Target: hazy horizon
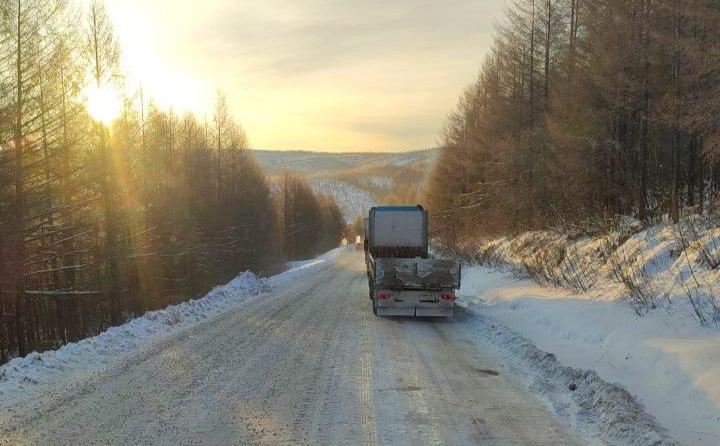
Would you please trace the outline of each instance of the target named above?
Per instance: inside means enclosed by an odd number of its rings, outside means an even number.
[[[337,150],[323,150],[308,148],[284,148],[280,149],[256,147],[249,147],[250,150],[258,151],[281,152],[301,152],[318,153],[337,154],[341,155],[346,154],[371,154],[375,153],[380,154],[387,154],[410,153],[431,150],[437,150],[441,147],[412,148],[401,150],[392,150],[391,148],[387,150],[376,150],[372,148],[368,148],[365,150],[345,150],[341,149]]]
[[[142,83],[144,92],[162,108],[181,112],[190,111],[209,119],[217,89],[226,92],[231,112],[246,130],[251,146],[268,150],[353,151],[398,152],[436,146],[443,121],[467,84],[476,75],[489,45],[493,25],[502,13],[504,1],[481,2],[458,0],[443,2],[401,0],[390,4],[373,0],[363,2],[312,0],[300,3],[287,0],[270,0],[263,3],[231,0],[207,0],[200,9],[190,0],[128,0],[108,2],[107,6],[123,51],[123,68],[127,75],[128,89],[137,89]],[[85,5],[90,0],[74,0]]]

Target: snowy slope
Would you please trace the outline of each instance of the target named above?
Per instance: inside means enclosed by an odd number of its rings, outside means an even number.
[[[562,233],[550,230],[526,232],[517,236],[484,241],[464,247],[476,260],[506,267],[520,276],[533,278],[542,283],[590,293],[597,299],[612,300],[627,299],[639,315],[658,308],[696,317],[699,322],[709,325],[720,325],[720,231],[719,222],[703,220],[695,217],[684,220],[678,227],[667,222],[645,228],[635,222],[629,222],[607,232],[590,237]]]
[[[465,268],[461,293],[463,305],[508,327],[536,344],[539,349],[553,354],[565,365],[596,371],[606,381],[618,383],[633,393],[652,415],[678,439],[685,444],[707,446],[720,444],[720,334],[718,330],[718,268],[712,266],[720,253],[719,233],[714,225],[688,218],[679,228],[667,223],[645,228],[632,222],[611,232],[590,237],[568,236],[555,231],[536,231],[505,238],[476,242],[463,247],[462,256],[472,265]]]
[[[286,171],[292,171],[302,173],[325,173],[358,168],[371,165],[405,166],[415,163],[434,160],[439,153],[438,149],[429,149],[407,152],[396,152],[380,153],[374,152],[352,153],[342,153],[298,151],[253,150],[254,155],[267,174],[272,175]]]
[[[340,207],[345,217],[346,222],[350,223],[358,216],[365,215],[370,207],[375,206],[375,201],[369,192],[354,186],[346,182],[330,179],[312,179],[310,183],[314,191],[332,196]]]
[[[272,177],[284,172],[292,172],[308,179],[315,191],[330,195],[334,198],[342,210],[346,221],[351,222],[361,215],[365,215],[370,207],[376,204],[395,203],[399,197],[409,202],[415,199],[411,194],[420,190],[427,173],[439,152],[437,149],[390,153],[336,153],[297,151],[277,151],[255,150],[254,153],[265,172]]]
[[[553,353],[562,364],[577,368],[594,370],[606,381],[619,384],[630,391],[644,406],[676,438],[687,445],[716,446],[720,438],[720,338],[715,328],[700,328],[692,318],[660,311],[639,318],[623,301],[598,300],[590,296],[538,285],[530,280],[519,280],[508,274],[490,270],[485,267],[469,267],[464,270],[460,301],[474,312],[498,321],[533,342],[540,350]]]

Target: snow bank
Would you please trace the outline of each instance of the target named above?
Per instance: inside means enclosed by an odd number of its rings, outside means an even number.
[[[514,237],[474,241],[463,246],[455,253],[471,263],[463,272],[463,286],[459,294],[468,308],[532,340],[539,349],[556,355],[562,364],[584,370],[594,370],[603,380],[624,386],[677,439],[689,445],[712,446],[720,444],[720,275],[720,219],[694,216],[685,218],[680,225],[664,222],[645,228],[636,221],[628,220],[610,230],[589,235],[575,231],[563,232],[548,230],[527,232]]]
[[[111,328],[97,336],[65,345],[57,350],[40,353],[34,352],[22,358],[16,358],[0,367],[0,406],[16,403],[18,398],[31,397],[34,392],[46,390],[49,386],[65,380],[82,378],[109,368],[111,364],[126,357],[144,346],[162,339],[168,335],[235,307],[248,297],[268,293],[300,277],[311,274],[324,267],[342,251],[338,248],[310,261],[302,262],[299,266],[269,278],[261,278],[248,271],[242,273],[227,284],[215,287],[202,298],[167,307],[161,310],[149,312],[120,326]]]
[[[290,267],[287,271],[269,278],[268,283],[272,288],[282,286],[297,279],[313,273],[319,269],[325,267],[329,261],[333,260],[346,250],[352,249],[351,245],[333,249],[314,259],[290,262],[288,266]]]
[[[625,300],[614,300],[591,292],[582,293],[541,285],[529,280],[520,280],[510,274],[479,266],[469,266],[463,270],[463,284],[459,293],[461,305],[470,309],[484,325],[479,333],[501,346],[510,357],[512,352],[530,361],[535,353],[527,353],[522,345],[529,339],[542,351],[551,353],[564,365],[583,370],[592,369],[604,381],[617,384],[630,391],[636,401],[677,439],[688,445],[713,446],[720,444],[720,337],[714,327],[701,327],[689,312],[673,306],[639,316]],[[560,393],[553,394],[550,384],[540,384],[552,378],[551,370],[532,365],[539,381],[535,388],[555,399],[553,405],[560,415],[567,415],[560,396],[568,394],[565,385],[575,372],[563,372],[554,389]],[[525,338],[509,340],[508,329]],[[616,434],[605,432],[601,436],[616,438]],[[603,426],[589,427],[596,431]],[[581,416],[578,424],[584,424]],[[609,419],[604,422],[618,422]]]
[[[605,444],[641,446],[677,445],[665,429],[661,427],[653,417],[645,412],[642,405],[625,389],[605,381],[594,371],[567,367],[558,362],[555,355],[538,349],[532,342],[495,321],[490,317],[477,313],[468,313],[466,317],[471,325],[473,334],[485,342],[490,342],[504,358],[503,363],[511,366],[513,370],[522,374],[530,383],[532,390],[544,396],[558,414],[568,423],[591,438],[597,438]]]
[[[471,242],[459,248],[459,255],[473,263],[495,266],[521,277],[528,277],[542,283],[585,293],[590,291],[596,299],[610,300],[627,299],[639,314],[661,307],[671,311],[693,315],[701,324],[720,325],[720,221],[698,217],[687,217],[679,226],[665,222],[645,229],[635,221],[629,221],[607,232],[589,236],[547,230],[526,232],[517,236]]]

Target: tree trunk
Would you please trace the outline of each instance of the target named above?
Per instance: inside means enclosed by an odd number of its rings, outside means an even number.
[[[535,0],[532,0],[532,13],[530,25],[530,56],[529,79],[529,108],[530,128],[534,128],[535,92],[535,88],[534,75],[535,69],[534,65],[535,61],[535,21],[536,17],[535,6]]]
[[[640,185],[638,193],[638,216],[641,221],[645,222],[648,218],[647,205],[649,181],[648,175],[649,135],[648,125],[649,127],[649,59],[648,55],[649,37],[648,20],[650,0],[644,0],[643,5],[640,34],[641,64],[641,104],[639,116],[640,120],[639,144],[640,158]]]
[[[697,183],[698,159],[697,148],[692,139],[688,149],[687,166],[687,198],[688,206],[695,206],[695,187]]]
[[[24,192],[24,174],[23,157],[24,153],[23,134],[23,114],[24,88],[23,79],[24,75],[22,65],[23,59],[21,26],[22,12],[21,0],[17,0],[16,68],[16,95],[14,133],[14,178],[15,196],[13,225],[12,230],[15,255],[13,259],[13,273],[15,289],[15,333],[19,356],[25,356],[30,348],[26,322],[25,269],[25,252],[24,229],[25,211]]]
[[[576,59],[576,51],[578,28],[578,14],[579,0],[571,0],[570,5],[571,6],[570,23],[569,50],[568,74],[570,79],[574,78]]]
[[[679,181],[680,159],[679,153],[680,147],[680,131],[679,127],[680,111],[680,82],[679,77],[680,63],[679,40],[680,21],[679,0],[675,0],[674,5],[674,42],[673,65],[673,107],[672,148],[672,186],[671,193],[671,217],[673,222],[678,223],[680,216],[680,200]],[[693,194],[689,193],[689,198],[688,203],[692,206],[691,202]],[[688,166],[688,171],[694,169],[692,164]]]
[[[544,89],[545,109],[547,110],[548,107],[549,93],[550,49],[551,33],[551,0],[546,0],[546,14],[547,12],[546,21],[545,50],[544,67]]]

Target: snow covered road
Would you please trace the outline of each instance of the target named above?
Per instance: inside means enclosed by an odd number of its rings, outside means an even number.
[[[588,444],[558,422],[550,410],[475,341],[470,325],[463,321],[384,318],[372,317],[361,253],[348,251],[334,259],[330,265],[269,295],[250,296],[235,308],[172,335],[122,364],[51,398],[39,399],[12,413],[0,413],[0,445],[155,444],[177,445],[284,444],[421,444],[546,445]]]

